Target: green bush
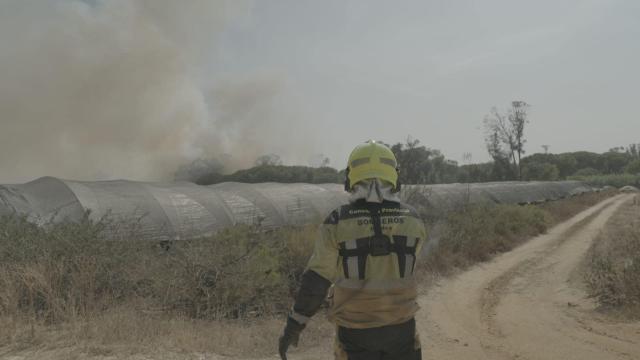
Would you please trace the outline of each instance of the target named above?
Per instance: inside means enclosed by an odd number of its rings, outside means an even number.
[[[548,163],[529,163],[523,166],[522,173],[523,179],[527,180],[548,181],[554,181],[559,179],[559,171],[558,167],[554,164]]]
[[[583,168],[576,171],[572,176],[583,177],[591,176],[600,175],[600,172],[597,170],[593,168],[589,167],[585,168]]]
[[[568,179],[586,182],[590,185],[598,187],[613,186],[618,188],[629,185],[638,187],[640,184],[640,175],[624,174],[615,174],[611,175],[606,175],[584,176],[573,176]]]
[[[630,174],[636,175],[640,175],[640,159],[636,159],[628,164],[625,168],[625,173]]]

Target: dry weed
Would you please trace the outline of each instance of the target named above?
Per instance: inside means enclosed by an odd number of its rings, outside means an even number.
[[[591,296],[595,298],[599,304],[606,308],[615,308],[633,310],[628,312],[636,318],[640,316],[637,311],[640,307],[640,214],[640,204],[637,197],[631,202],[624,204],[618,211],[597,238],[587,257],[588,263],[584,278]]]
[[[0,345],[12,349],[50,347],[83,347],[83,353],[106,357],[115,347],[119,353],[151,352],[161,348],[182,351],[256,356],[276,352],[273,348],[313,246],[316,227],[288,228],[265,232],[252,227],[240,226],[226,230],[211,238],[162,245],[133,241],[105,241],[100,234],[105,227],[118,225],[108,221],[92,222],[87,215],[83,222],[37,226],[20,217],[0,217]],[[446,216],[429,216],[429,231],[432,235],[430,250],[419,275],[420,282],[432,281],[434,274],[445,274],[454,269],[489,259],[493,254],[509,250],[527,238],[545,231],[548,226],[597,202],[607,195],[590,194],[540,206],[501,205],[492,207],[465,206]],[[319,320],[312,322],[302,339],[307,345],[333,334],[333,328],[318,316]],[[135,239],[134,226],[123,225]]]

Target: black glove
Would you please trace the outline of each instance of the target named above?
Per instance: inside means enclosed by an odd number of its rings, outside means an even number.
[[[297,347],[299,339],[300,334],[305,327],[305,325],[299,323],[290,317],[288,317],[286,326],[283,334],[279,340],[279,353],[282,360],[287,360],[286,354],[288,349],[290,345]]]

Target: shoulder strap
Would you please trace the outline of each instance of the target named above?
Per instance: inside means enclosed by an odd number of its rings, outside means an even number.
[[[379,206],[373,206],[370,211],[370,216],[372,220],[372,223],[375,236],[381,236],[383,235],[381,223],[381,215],[380,217],[381,207]]]
[[[381,213],[382,205],[373,205],[370,210],[370,216],[371,216],[374,233],[374,235],[369,238],[369,242],[370,254],[373,256],[384,256],[388,255],[392,250],[392,245],[389,236],[385,235],[382,230],[381,217]]]

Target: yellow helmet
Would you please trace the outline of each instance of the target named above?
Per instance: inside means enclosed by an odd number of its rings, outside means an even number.
[[[386,145],[372,141],[366,143],[358,146],[354,149],[349,157],[347,172],[347,180],[345,188],[348,191],[352,190],[355,184],[364,180],[377,178],[392,184],[395,190],[397,189],[398,181],[397,160],[394,154]]]

